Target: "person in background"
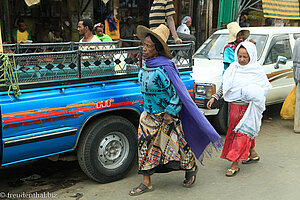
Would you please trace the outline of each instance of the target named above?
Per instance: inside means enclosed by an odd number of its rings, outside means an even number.
[[[80,38],[80,42],[101,42],[101,40],[96,36],[92,34],[93,28],[93,23],[91,19],[83,19],[78,22],[78,26],[77,29],[79,33],[80,36],[84,36],[83,37],[81,40]]]
[[[121,33],[121,37],[122,39],[135,40],[136,38],[135,36],[136,32],[136,28],[134,24],[133,23],[133,18],[130,16],[128,16],[126,22],[122,24],[121,28],[120,29]],[[134,46],[137,44],[134,42],[122,41],[122,46],[125,47],[129,47]]]
[[[192,20],[190,16],[186,16],[182,19],[181,24],[177,29],[177,32],[187,34],[191,35],[190,34],[190,30],[189,28],[191,25]]]
[[[174,5],[173,4],[173,0],[154,0],[149,14],[149,23],[150,29],[154,29],[156,28],[161,24],[168,25],[169,28],[174,41],[177,44],[181,44],[183,40],[179,38],[177,32],[176,33],[175,23],[173,17],[175,13]]]
[[[172,56],[169,48],[166,42],[169,36],[169,30],[165,25],[161,24],[156,28],[151,30],[141,25],[137,27],[137,36],[143,43],[143,58],[145,62],[139,73],[138,78],[140,84],[144,110],[141,115],[138,130],[138,173],[143,175],[143,182],[137,187],[130,190],[129,195],[133,196],[152,191],[151,174],[161,172],[169,172],[175,170],[185,170],[185,179],[183,182],[183,187],[191,187],[195,184],[198,168],[196,164],[196,159],[202,160],[207,151],[206,146],[217,150],[222,147],[222,139],[203,115],[195,104],[180,77],[179,71],[175,65],[171,60]]]
[[[232,22],[227,25],[227,29],[229,30],[229,35],[227,43],[228,43],[224,48],[223,58],[224,70],[225,71],[229,66],[229,65],[235,61],[234,54],[235,56],[235,50],[239,43],[243,42],[245,40],[249,37],[250,33],[250,31],[248,30],[242,30],[237,22]]]
[[[104,25],[101,23],[96,24],[94,26],[94,30],[96,34],[97,37],[103,42],[111,42],[113,41],[109,35],[104,34]]]
[[[265,105],[266,95],[271,86],[263,68],[257,61],[257,52],[255,44],[251,42],[242,42],[237,46],[235,54],[235,62],[233,62],[225,72],[222,79],[222,83],[217,93],[213,95],[206,105],[209,110],[216,99],[217,100],[223,97],[225,101],[230,103],[229,123],[224,146],[221,157],[232,162],[231,166],[227,171],[225,175],[231,177],[237,174],[240,169],[237,163],[242,161],[243,164],[258,162],[260,158],[254,148],[255,146],[255,137],[257,136],[261,126],[262,114],[265,109]]]
[[[292,56],[293,64],[293,71],[294,79],[296,86],[296,99],[295,103],[294,120],[294,132],[299,134],[300,132],[300,124],[299,120],[300,112],[300,101],[299,103],[300,88],[299,84],[300,80],[300,38],[298,38],[295,42],[295,44],[293,50],[293,58]]]
[[[26,42],[26,41],[31,39],[31,36],[29,30],[27,30],[26,25],[24,21],[24,19],[20,18],[17,22],[18,28],[15,28],[12,33],[13,42],[16,43],[22,43]]]
[[[134,34],[136,34],[136,28],[134,24],[133,23],[133,18],[130,16],[128,16],[126,22],[122,25],[121,30],[121,38],[124,39],[134,40],[135,39]]]
[[[248,16],[246,14],[242,14],[240,17],[240,24],[239,22],[240,27],[249,27],[249,24],[247,22]]]
[[[265,21],[265,26],[272,26],[273,23],[271,18],[266,18]]]
[[[92,34],[93,28],[93,23],[91,19],[83,19],[78,22],[78,26],[77,29],[79,33],[80,36],[84,36],[83,37],[79,42],[81,43],[88,42],[101,42],[101,40],[96,36]],[[99,46],[95,45],[85,45],[83,44],[78,47],[82,50],[90,50],[99,49]]]
[[[57,30],[54,30],[54,41],[57,42],[63,42],[63,38],[61,36],[61,31],[59,29],[55,29]]]

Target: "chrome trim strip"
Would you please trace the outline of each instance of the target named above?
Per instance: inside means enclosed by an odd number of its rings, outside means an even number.
[[[30,143],[36,141],[40,141],[49,139],[53,138],[62,137],[66,135],[75,134],[76,134],[77,130],[78,130],[77,128],[73,128],[73,129],[66,130],[55,132],[38,135],[26,137],[18,139],[13,139],[4,141],[4,147],[16,146],[17,145],[21,144]],[[70,134],[65,134],[68,133]]]

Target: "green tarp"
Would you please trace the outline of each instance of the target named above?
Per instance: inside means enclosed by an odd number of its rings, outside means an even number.
[[[231,22],[235,21],[237,11],[238,7],[238,0],[220,0],[219,3],[218,23],[218,29],[222,28],[226,28],[226,25]]]

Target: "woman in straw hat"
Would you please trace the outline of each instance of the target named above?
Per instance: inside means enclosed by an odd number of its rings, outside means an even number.
[[[224,73],[221,86],[216,94],[208,101],[207,106],[210,109],[213,102],[223,96],[225,101],[230,102],[230,109],[229,124],[224,146],[221,157],[232,162],[231,167],[227,170],[226,175],[230,177],[235,176],[240,170],[238,163],[242,161],[243,164],[246,164],[259,161],[260,158],[254,148],[255,146],[255,138],[258,134],[261,124],[262,114],[265,109],[265,96],[271,87],[263,68],[257,61],[257,53],[256,46],[251,42],[242,42],[237,47],[235,54],[235,60]]]
[[[153,190],[150,177],[154,172],[169,172],[175,170],[183,170],[186,172],[183,187],[191,187],[195,182],[198,169],[194,159],[197,158],[202,162],[205,152],[211,153],[212,148],[207,148],[209,144],[215,148],[222,148],[222,139],[202,114],[192,100],[190,95],[180,77],[179,72],[174,63],[170,60],[172,56],[166,42],[169,35],[169,30],[165,25],[161,25],[155,29],[151,30],[143,26],[137,26],[137,35],[143,43],[143,56],[145,63],[139,73],[139,79],[143,101],[144,110],[140,118],[140,122],[138,130],[138,173],[143,175],[143,182],[137,187],[132,189],[128,195],[135,196]]]
[[[250,33],[250,31],[248,30],[242,30],[237,22],[232,22],[227,25],[227,29],[229,30],[229,35],[227,43],[228,43],[224,48],[223,60],[224,68],[224,72],[229,66],[229,65],[235,61],[234,54],[235,56],[235,50],[239,43],[243,42],[245,40],[249,37]]]

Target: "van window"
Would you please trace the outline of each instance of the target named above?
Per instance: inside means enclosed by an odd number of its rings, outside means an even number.
[[[213,34],[211,37],[206,40],[196,52],[195,55],[196,56],[202,55],[210,59],[222,59],[223,55],[223,48],[226,46],[228,38],[228,34]]]
[[[265,64],[273,64],[277,62],[278,55],[279,56],[283,56],[287,58],[289,61],[292,57],[292,53],[290,44],[289,39],[281,39],[277,38],[277,40],[274,44],[269,51],[269,52],[264,63]]]
[[[256,42],[257,55],[257,59],[259,60],[265,47],[267,39],[267,35],[263,35],[255,34],[251,35],[250,33],[249,40],[251,39]]]
[[[195,53],[195,57],[204,57],[210,59],[217,59],[222,60],[223,58],[223,54],[224,48],[227,44],[228,36],[228,34],[214,34],[209,38],[207,39]],[[264,35],[254,34],[249,36],[249,39],[253,39],[256,43],[258,59],[260,59],[260,57],[262,53],[265,46],[265,44],[267,40],[267,35]]]

